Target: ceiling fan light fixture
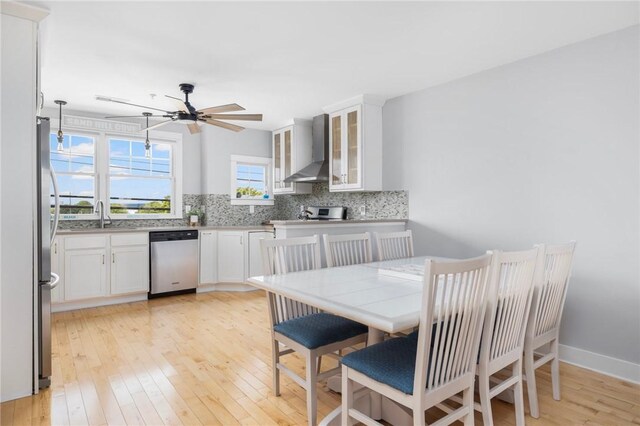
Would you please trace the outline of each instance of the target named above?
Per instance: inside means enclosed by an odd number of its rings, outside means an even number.
[[[146,120],[146,124],[147,130],[146,129],[145,150],[145,158],[150,158],[151,156],[151,145],[149,139],[149,133],[148,129],[149,125],[149,117],[153,114],[148,112],[143,112],[144,117],[145,116]]]
[[[59,128],[57,134],[57,151],[61,153],[64,149],[63,143],[64,137],[64,135],[61,128],[62,120],[62,106],[67,104],[67,102],[62,100],[54,100],[55,104],[59,105]]]

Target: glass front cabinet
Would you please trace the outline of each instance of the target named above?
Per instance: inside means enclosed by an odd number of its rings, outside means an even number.
[[[288,126],[277,130],[273,131],[272,135],[273,181],[273,190],[274,194],[305,194],[311,192],[311,184],[307,183],[302,183],[284,182],[286,178],[311,162],[311,123],[304,120],[294,120],[294,124]]]
[[[382,191],[382,104],[369,104],[362,102],[357,104],[336,110],[329,111],[330,131],[329,139],[330,145],[329,188],[331,192],[346,191]]]

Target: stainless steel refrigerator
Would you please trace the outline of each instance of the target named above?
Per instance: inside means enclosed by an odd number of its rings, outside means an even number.
[[[59,277],[51,271],[51,248],[57,228],[59,213],[59,207],[56,177],[50,162],[50,125],[49,118],[43,117],[37,117],[37,177],[38,181],[37,208],[38,213],[37,228],[37,258],[38,302],[38,358],[39,388],[50,387],[51,365],[51,292],[59,282]],[[51,190],[53,189],[53,213],[52,215]]]

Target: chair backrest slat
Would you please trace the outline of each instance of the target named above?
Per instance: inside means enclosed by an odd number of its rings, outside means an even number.
[[[532,310],[529,321],[528,332],[533,338],[554,330],[558,332],[572,268],[573,257],[575,249],[575,241],[566,244],[554,245],[542,245],[538,246],[544,253],[540,259],[532,306]]]
[[[401,232],[381,233],[375,233],[377,251],[378,249],[378,257],[379,261],[398,259],[402,258],[413,257],[414,253],[413,246],[413,239],[411,230]]]
[[[344,266],[349,265],[372,262],[371,236],[369,232],[359,234],[333,235],[324,234],[323,236],[326,259],[328,267]]]
[[[520,354],[523,349],[526,327],[534,285],[536,266],[539,260],[540,251],[536,248],[530,250],[511,252],[493,251],[492,272],[490,283],[490,293],[488,298],[482,336],[480,360],[486,363],[511,353]]]
[[[477,258],[459,261],[439,262],[427,260],[425,268],[424,289],[418,337],[418,344],[414,382],[414,394],[437,388],[468,373],[474,374],[482,321],[484,315],[485,303],[488,292],[488,283],[491,260],[491,253]]]
[[[261,239],[263,269],[267,275],[282,274],[320,268],[320,251],[318,234],[311,237],[284,239]],[[269,308],[271,321],[274,325],[287,320],[319,312],[318,308],[269,292]]]

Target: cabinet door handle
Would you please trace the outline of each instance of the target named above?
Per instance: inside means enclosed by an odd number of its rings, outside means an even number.
[[[102,258],[102,263],[104,266],[105,262],[105,256],[103,253]]]
[[[115,253],[112,253],[112,263],[115,263]]]
[[[241,234],[240,239],[240,245],[243,245],[243,237]]]
[[[54,254],[57,254],[57,243],[55,243],[54,246]]]

